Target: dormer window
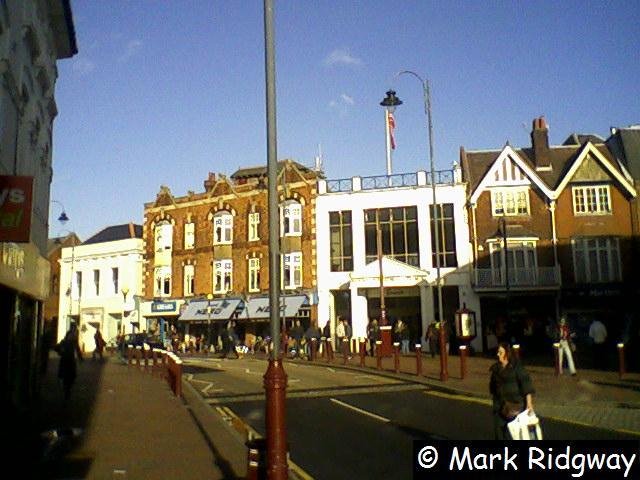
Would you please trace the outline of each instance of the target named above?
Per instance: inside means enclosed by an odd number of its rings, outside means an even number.
[[[233,238],[232,234],[233,228],[233,218],[232,214],[226,211],[218,212],[213,218],[213,245],[227,244],[231,244]]]
[[[493,216],[508,216],[529,215],[529,196],[528,188],[505,188],[492,190],[492,208]]]
[[[572,188],[573,198],[573,207],[575,215],[605,215],[611,213],[610,189],[608,185],[595,185],[591,186],[575,186]]]

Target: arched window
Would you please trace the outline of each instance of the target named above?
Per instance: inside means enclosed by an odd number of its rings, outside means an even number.
[[[215,214],[213,218],[213,245],[226,244],[231,244],[233,240],[233,215],[226,211],[222,211]]]
[[[155,226],[155,252],[158,253],[173,249],[172,248],[173,226],[169,221],[164,221]]]
[[[289,200],[280,205],[281,227],[281,236],[301,236],[302,232],[302,205],[298,202],[294,200]]]

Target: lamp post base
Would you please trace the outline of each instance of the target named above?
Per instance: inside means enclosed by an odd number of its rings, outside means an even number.
[[[266,408],[265,420],[267,441],[267,466],[268,478],[274,480],[284,480],[288,478],[286,422],[286,395],[287,377],[281,359],[270,358],[264,381]]]

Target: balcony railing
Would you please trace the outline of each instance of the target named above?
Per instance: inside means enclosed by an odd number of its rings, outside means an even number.
[[[432,184],[431,179],[431,172],[420,171],[418,172],[393,174],[389,175],[369,176],[330,180],[319,180],[323,186],[320,193],[336,193],[366,190],[386,189],[391,188],[423,186],[429,186]],[[435,183],[438,185],[453,185],[461,181],[461,175],[459,167],[453,168],[455,169],[435,171]]]
[[[478,268],[474,269],[473,276],[474,289],[506,290],[507,288],[516,290],[537,289],[552,289],[561,287],[560,267],[539,267],[537,268],[509,268],[508,275],[508,282],[505,281],[506,277],[504,269]]]

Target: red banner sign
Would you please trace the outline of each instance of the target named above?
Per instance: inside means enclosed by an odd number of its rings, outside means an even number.
[[[30,240],[30,235],[32,200],[33,177],[27,176],[4,176],[0,175],[0,242],[5,242],[28,243]]]

